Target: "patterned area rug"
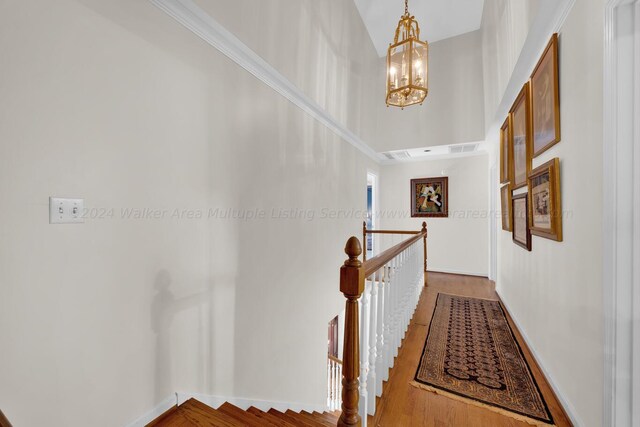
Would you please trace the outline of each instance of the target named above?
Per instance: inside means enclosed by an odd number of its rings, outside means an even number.
[[[508,323],[500,303],[496,301],[456,296],[445,294],[439,294],[423,352],[413,385],[420,388],[487,408],[526,422],[543,425],[553,425],[553,420],[545,401]]]

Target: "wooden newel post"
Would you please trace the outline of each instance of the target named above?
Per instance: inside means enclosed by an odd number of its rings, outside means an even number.
[[[344,341],[343,347],[342,412],[337,425],[341,427],[350,426],[361,426],[361,419],[358,413],[359,396],[360,354],[359,323],[359,314],[358,301],[364,290],[364,268],[358,258],[362,252],[361,245],[357,237],[353,236],[347,241],[345,252],[349,257],[341,268],[340,273],[340,290],[346,298]]]
[[[424,255],[424,263],[425,283],[425,287],[427,284],[426,276],[427,270],[427,234],[428,234],[427,230],[427,226],[426,222],[422,222],[422,228],[421,232],[423,233]]]

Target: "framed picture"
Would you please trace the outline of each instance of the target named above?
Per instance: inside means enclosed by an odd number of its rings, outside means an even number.
[[[513,242],[531,252],[532,245],[531,244],[531,236],[528,219],[528,196],[526,192],[512,197],[512,219],[513,223],[512,236]]]
[[[437,177],[433,178],[411,179],[411,217],[448,217],[448,177]]]
[[[512,213],[511,188],[509,184],[502,186],[501,189],[501,204],[502,226],[503,231],[512,231]]]
[[[531,126],[530,103],[530,96],[529,83],[526,83],[513,105],[510,114],[511,142],[511,150],[513,158],[513,172],[512,189],[517,189],[527,185],[527,176],[531,169]]]
[[[511,136],[510,117],[507,118],[501,128],[500,135],[500,183],[506,183],[512,181],[513,167],[513,161],[511,148]]]
[[[554,33],[531,76],[531,97],[533,140],[532,156],[537,156],[559,142],[561,138],[560,125],[559,67],[558,62],[558,36]]]
[[[529,227],[532,234],[558,241],[562,241],[562,215],[559,164],[559,159],[555,158],[550,161],[533,170],[529,175],[528,181],[529,201]]]

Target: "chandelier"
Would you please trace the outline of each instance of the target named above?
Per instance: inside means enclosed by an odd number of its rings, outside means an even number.
[[[418,22],[408,13],[408,0],[405,0],[405,13],[401,18],[395,33],[394,42],[388,47],[387,64],[387,79],[386,104],[402,108],[417,104],[422,104],[428,93],[428,43],[419,40],[420,32]]]

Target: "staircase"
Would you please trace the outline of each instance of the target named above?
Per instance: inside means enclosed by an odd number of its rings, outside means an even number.
[[[363,262],[358,259],[364,252],[357,237],[349,237],[344,250],[348,258],[340,269],[340,290],[346,298],[343,349],[343,360],[328,358],[328,410],[340,406],[342,411],[317,413],[269,410],[265,412],[253,406],[244,410],[227,402],[215,409],[193,399],[171,409],[152,422],[148,426],[176,426],[180,427],[199,426],[247,426],[252,427],[269,426],[286,427],[291,426],[314,427],[322,426],[355,427],[366,427],[370,416],[374,416],[376,411],[376,398],[382,396],[383,382],[387,380],[418,302],[422,289],[426,284],[427,258],[427,226],[424,221],[420,231],[368,230],[364,222],[363,227],[363,240],[365,244]],[[366,259],[366,242],[369,234],[408,235],[406,239],[370,259]]]
[[[181,427],[200,426],[231,427],[238,426],[261,427],[265,426],[286,427],[322,427],[337,426],[340,412],[309,413],[304,411],[296,412],[289,410],[283,413],[273,409],[265,412],[253,407],[243,410],[227,402],[215,409],[193,398],[171,409],[146,426],[149,427]]]

